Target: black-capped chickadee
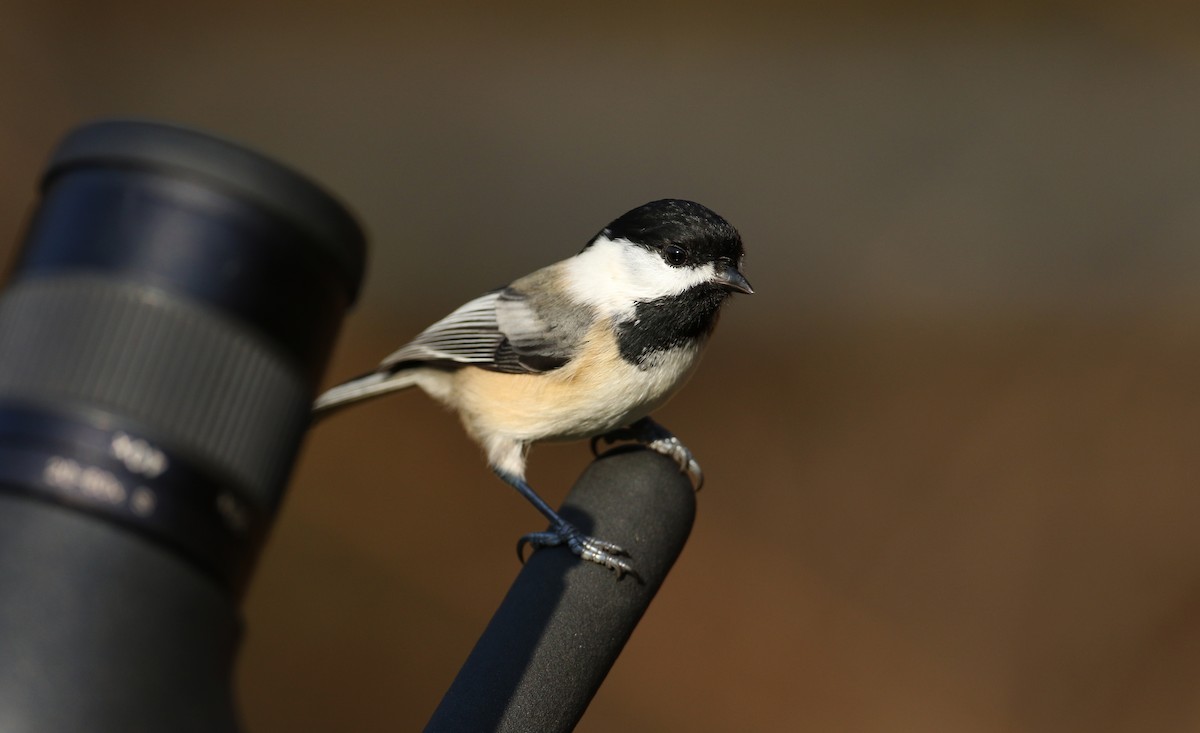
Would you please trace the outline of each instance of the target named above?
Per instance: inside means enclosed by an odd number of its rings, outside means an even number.
[[[744,253],[739,233],[721,217],[694,201],[665,199],[630,210],[599,232],[577,255],[534,272],[466,303],[382,361],[376,370],[327,391],[316,400],[313,411],[318,417],[347,404],[415,385],[459,414],[468,433],[482,445],[491,469],[532,503],[552,524],[548,531],[524,535],[517,547],[565,544],[576,554],[621,573],[634,572],[625,551],[614,544],[585,535],[560,517],[524,480],[527,450],[537,441],[586,439],[637,440],[677,461],[681,468],[702,479],[697,462],[679,440],[648,417],[685,382],[697,365],[723,305],[732,292],[753,293],[741,270]]]

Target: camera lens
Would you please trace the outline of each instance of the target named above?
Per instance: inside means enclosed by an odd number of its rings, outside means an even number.
[[[366,253],[361,229],[341,205],[309,180],[243,147],[190,129],[146,121],[117,120],[94,123],[70,133],[55,152],[41,184],[42,196],[0,302],[0,494],[46,502],[118,524],[176,552],[231,590],[240,590],[278,503],[308,421],[310,404],[344,314],[357,297]]]

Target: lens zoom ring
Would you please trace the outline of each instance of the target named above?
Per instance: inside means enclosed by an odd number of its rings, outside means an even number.
[[[152,435],[175,450],[186,451],[200,461],[215,464],[220,474],[237,482],[259,505],[270,506],[284,479],[292,456],[289,448],[308,420],[309,400],[303,380],[245,327],[193,304],[144,286],[84,276],[24,280],[11,284],[0,303],[0,399],[92,405],[143,422]]]

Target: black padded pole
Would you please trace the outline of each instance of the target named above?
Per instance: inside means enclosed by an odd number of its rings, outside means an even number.
[[[479,733],[497,731],[552,733],[573,730],[687,541],[695,513],[695,496],[689,480],[670,459],[643,449],[618,449],[593,462],[569,493],[559,513],[586,533],[618,544],[628,551],[640,579],[627,575],[618,580],[614,572],[580,559],[562,547],[540,549],[530,557],[428,723],[425,733]]]

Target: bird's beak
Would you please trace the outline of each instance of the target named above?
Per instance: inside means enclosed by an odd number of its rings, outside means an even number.
[[[735,267],[731,265],[718,265],[716,271],[714,281],[730,290],[752,295],[754,291],[744,275]]]

